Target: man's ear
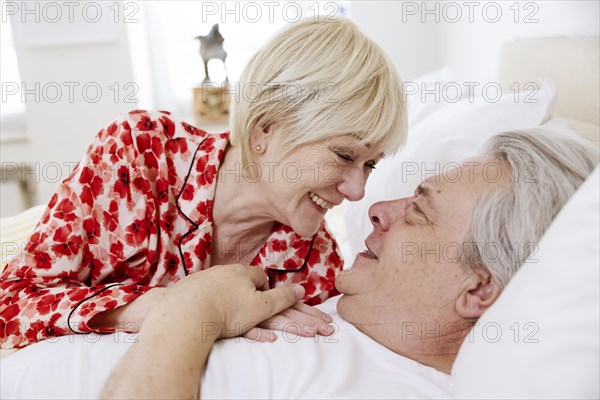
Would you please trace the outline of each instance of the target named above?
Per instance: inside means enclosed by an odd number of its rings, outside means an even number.
[[[464,319],[478,319],[496,300],[502,291],[502,287],[495,281],[489,272],[477,269],[469,279],[469,285],[463,291],[456,302],[456,313]]]

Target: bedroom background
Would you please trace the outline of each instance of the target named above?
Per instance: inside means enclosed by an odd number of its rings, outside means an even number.
[[[406,84],[410,128],[408,142],[398,157],[382,161],[368,183],[364,200],[334,208],[327,217],[347,259],[351,261],[370,227],[365,211],[373,201],[406,195],[419,177],[413,174],[399,181],[395,174],[417,161],[425,173],[431,161],[439,165],[472,156],[487,136],[499,131],[548,124],[561,131],[566,127],[596,142],[600,142],[600,9],[598,1],[301,1],[252,2],[166,1],[137,2],[112,0],[103,2],[22,2],[0,1],[2,26],[0,53],[1,102],[0,157],[3,178],[0,184],[1,262],[17,254],[59,182],[69,174],[95,133],[117,114],[136,108],[165,109],[193,123],[192,90],[205,77],[196,36],[207,34],[213,24],[219,22],[227,53],[227,73],[233,84],[246,61],[270,35],[285,23],[303,17],[341,14],[351,19],[388,53]],[[464,344],[452,374],[458,398],[598,398],[600,362],[599,246],[598,168],[544,237],[535,259],[525,264],[495,306],[482,317],[476,340]],[[197,125],[209,131],[226,131],[226,122]],[[550,78],[528,93],[517,93],[542,76]],[[35,204],[42,204],[16,217],[8,218]],[[496,335],[492,328],[503,326],[505,335]],[[474,91],[474,101],[464,91],[469,85]],[[0,358],[11,353],[0,349]]]
[[[47,203],[57,184],[69,174],[97,130],[118,113],[137,108],[166,109],[192,122],[192,88],[204,78],[198,43],[193,37],[206,34],[214,22],[220,22],[228,54],[227,65],[230,81],[234,83],[245,62],[267,38],[285,23],[307,16],[341,14],[350,18],[388,53],[405,82],[409,83],[419,76],[446,66],[452,69],[456,82],[493,83],[496,78],[501,46],[513,40],[528,37],[599,36],[599,3],[595,1],[436,2],[394,1],[244,2],[161,1],[145,2],[21,2],[1,1],[2,23],[1,70],[2,92],[1,160],[3,169],[0,198],[1,217],[13,215],[32,205]],[[207,124],[204,128],[210,131],[225,130],[226,124]],[[24,188],[29,189],[29,199],[25,194]]]

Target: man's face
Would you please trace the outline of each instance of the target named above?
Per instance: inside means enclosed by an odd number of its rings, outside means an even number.
[[[484,195],[505,185],[509,179],[508,168],[487,158],[478,158],[467,161],[441,175],[429,178],[420,184],[413,197],[375,203],[369,210],[369,216],[375,228],[365,241],[367,249],[357,256],[351,269],[341,272],[336,280],[336,287],[344,296],[339,300],[338,309],[341,316],[381,343],[392,349],[402,330],[434,330],[437,322],[449,321],[456,313],[455,309],[457,300],[470,283],[473,272],[458,260],[476,201]],[[443,333],[443,325],[438,332]]]

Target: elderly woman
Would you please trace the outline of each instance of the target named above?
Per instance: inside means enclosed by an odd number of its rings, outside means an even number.
[[[75,171],[59,186],[20,257],[11,260],[2,273],[0,299],[1,347],[22,347],[52,336],[90,332],[137,331],[149,309],[161,301],[168,287],[192,274],[215,265],[237,263],[260,267],[268,274],[270,288],[292,283],[305,287],[304,303],[280,316],[277,323],[299,321],[306,325],[317,323],[319,333],[328,334],[328,329],[319,323],[330,319],[311,307],[336,294],[333,281],[343,265],[336,243],[323,220],[326,212],[346,199],[353,201],[362,199],[366,180],[380,158],[396,150],[405,139],[406,124],[400,82],[393,67],[382,51],[350,22],[342,19],[331,22],[302,21],[279,33],[251,59],[240,78],[238,98],[234,98],[230,133],[212,135],[175,119],[167,112],[134,111],[119,117],[99,132]]]

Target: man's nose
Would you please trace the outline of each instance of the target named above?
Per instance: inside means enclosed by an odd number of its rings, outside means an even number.
[[[343,176],[341,181],[337,184],[337,189],[342,196],[346,199],[350,201],[357,201],[363,198],[365,193],[366,176],[365,176],[363,171],[358,168],[354,168],[350,171],[349,171]]]
[[[375,228],[385,231],[389,230],[395,221],[405,213],[406,207],[406,203],[408,202],[408,198],[387,201],[381,201],[373,204],[369,209],[369,216],[371,221]]]

